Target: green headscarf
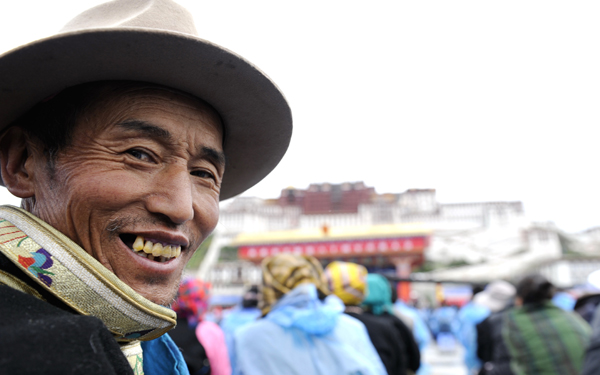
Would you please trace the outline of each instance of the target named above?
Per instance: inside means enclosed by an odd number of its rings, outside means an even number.
[[[391,288],[389,282],[384,276],[377,274],[368,274],[366,278],[367,284],[367,295],[362,304],[375,315],[380,315],[386,312],[393,314],[393,307],[391,299]]]

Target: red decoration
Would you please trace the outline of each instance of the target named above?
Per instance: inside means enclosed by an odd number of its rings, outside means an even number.
[[[316,256],[317,258],[346,257],[404,254],[421,254],[428,244],[428,237],[424,236],[376,239],[363,239],[317,242],[274,244],[243,246],[239,247],[238,254],[239,258],[252,260],[259,259],[280,253],[291,253]]]
[[[23,257],[19,255],[18,257],[18,261],[23,267],[27,268],[33,264],[34,262],[35,264],[35,259],[33,258],[27,257]]]

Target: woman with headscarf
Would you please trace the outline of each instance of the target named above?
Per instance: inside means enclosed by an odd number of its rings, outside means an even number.
[[[236,374],[252,375],[275,374],[298,375],[347,375],[354,374],[369,375],[373,374],[385,375],[385,369],[370,340],[363,324],[355,319],[343,314],[344,306],[337,296],[331,295],[320,263],[314,257],[289,254],[280,254],[263,260],[262,309],[263,318],[242,328],[234,334],[234,343],[236,362]]]
[[[377,274],[368,274],[366,278],[367,286],[367,294],[362,304],[367,314],[372,314],[372,316],[388,323],[403,344],[403,355],[406,360],[405,364],[405,368],[415,373],[420,366],[420,352],[410,329],[395,315],[391,298],[392,293],[390,285],[388,281],[384,276]]]
[[[544,276],[536,274],[524,278],[517,286],[517,297],[515,303],[516,307],[506,312],[503,328],[503,335],[505,343],[510,353],[511,368],[515,375],[532,375],[536,374],[551,375],[576,375],[580,374],[586,348],[589,343],[591,328],[585,321],[573,312],[566,311],[556,306],[551,302],[554,292],[554,287]]]
[[[191,375],[231,375],[231,369],[224,335],[220,327],[211,321],[203,320],[203,315],[207,312],[210,289],[210,284],[197,279],[187,279],[180,284],[177,299],[171,307],[177,314],[177,326],[169,334],[181,350]]]
[[[331,291],[345,303],[345,313],[361,321],[365,326],[372,342],[386,368],[388,375],[406,375],[408,362],[406,346],[404,339],[397,329],[392,321],[381,316],[365,313],[360,306],[364,299],[367,291],[367,270],[364,266],[353,263],[334,261],[327,266],[325,271]]]

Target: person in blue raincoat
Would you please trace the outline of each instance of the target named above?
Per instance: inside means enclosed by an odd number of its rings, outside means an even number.
[[[394,309],[411,318],[413,323],[412,332],[421,352],[432,342],[432,335],[425,321],[417,309],[408,305],[404,302],[399,299],[394,303]]]
[[[242,328],[234,334],[234,355],[236,359],[235,374],[242,375],[280,374],[293,375],[346,375],[386,375],[386,370],[370,340],[365,327],[361,322],[343,313],[345,305],[337,296],[331,295],[320,263],[313,257],[288,254],[281,254],[264,259],[262,264],[263,278],[262,293],[263,297],[262,306],[263,318]]]
[[[430,318],[430,325],[433,333],[437,340],[440,335],[454,335],[457,329],[458,324],[457,317],[457,307],[450,305],[443,301],[441,306],[434,310]]]
[[[234,334],[238,329],[255,321],[261,316],[261,311],[258,307],[258,287],[255,285],[249,288],[243,296],[241,304],[225,314],[221,320],[220,325],[224,333],[227,346],[230,357],[230,362],[232,373],[235,373],[235,359],[232,354],[234,342]]]
[[[398,299],[394,304],[394,309],[411,318],[413,323],[412,332],[421,354],[425,351],[428,346],[433,342],[432,334],[426,322],[423,318],[422,314],[418,309],[407,304],[400,299]],[[419,368],[416,372],[417,375],[429,375],[432,370],[430,364],[422,360]]]
[[[482,364],[481,360],[477,356],[477,334],[476,325],[480,323],[489,316],[491,312],[489,308],[475,301],[475,297],[478,293],[483,291],[483,287],[479,285],[473,285],[472,290],[472,297],[470,301],[459,309],[457,317],[458,319],[458,326],[456,334],[457,338],[465,348],[464,359],[465,364],[468,370],[468,374],[477,374]]]

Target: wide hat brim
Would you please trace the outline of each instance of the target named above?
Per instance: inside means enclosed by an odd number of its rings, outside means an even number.
[[[291,111],[283,94],[267,76],[250,63],[229,50],[194,36],[171,31],[128,27],[71,31],[36,41],[8,52],[0,57],[0,131],[40,101],[69,87],[83,83],[106,80],[124,80],[148,82],[166,86],[186,92],[207,102],[220,114],[224,125],[224,150],[226,157],[226,166],[221,193],[221,201],[237,195],[259,182],[278,164],[288,147],[292,131]]]

